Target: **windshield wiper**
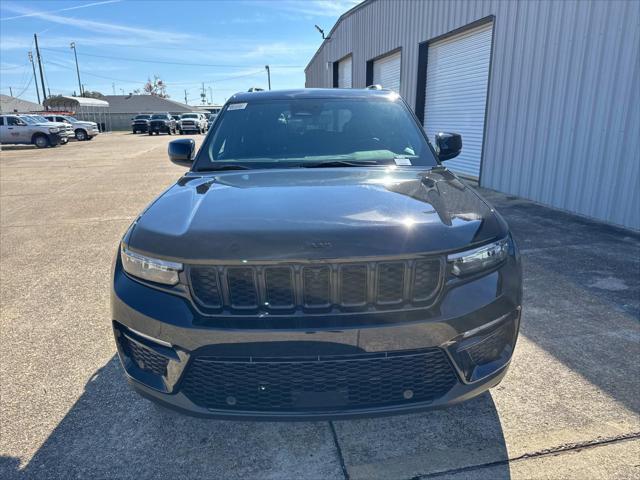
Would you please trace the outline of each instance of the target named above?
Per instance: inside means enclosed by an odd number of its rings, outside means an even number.
[[[327,162],[322,162],[305,164],[301,164],[300,167],[305,168],[324,168],[347,167],[351,167],[370,166],[377,165],[379,166],[386,165],[386,163],[380,163],[376,161],[359,161],[355,162],[343,161],[325,161]]]
[[[251,168],[247,166],[239,165],[235,164],[231,164],[229,165],[223,165],[212,167],[203,168],[198,170],[199,172],[214,171],[237,170],[250,170]]]

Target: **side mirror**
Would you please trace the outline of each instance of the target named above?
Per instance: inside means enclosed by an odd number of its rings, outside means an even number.
[[[195,141],[192,139],[179,139],[170,142],[168,148],[168,154],[171,162],[181,166],[191,167],[195,152]]]
[[[452,159],[458,156],[462,148],[462,140],[461,135],[454,133],[440,132],[435,135],[436,152],[440,161],[444,161]]]

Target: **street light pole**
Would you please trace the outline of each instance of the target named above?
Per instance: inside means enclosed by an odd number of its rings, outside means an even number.
[[[74,51],[74,55],[75,59],[77,74],[78,82],[79,86],[80,96],[84,96],[84,94],[80,78],[79,68],[77,56],[75,41],[70,43],[70,48]]]
[[[265,68],[267,72],[268,82],[268,89],[271,90],[271,82],[270,73],[270,69],[269,65],[265,65]]]

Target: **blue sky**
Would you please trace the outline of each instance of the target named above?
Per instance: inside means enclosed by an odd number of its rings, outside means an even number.
[[[33,34],[37,32],[44,64],[47,85],[52,94],[71,94],[78,89],[73,52],[69,47],[70,42],[76,42],[82,81],[88,90],[96,90],[106,94],[129,92],[142,87],[147,79],[157,74],[164,80],[172,100],[184,101],[185,89],[190,103],[198,105],[203,81],[208,98],[212,87],[214,103],[221,103],[233,93],[254,86],[267,87],[265,64],[271,65],[272,89],[304,87],[304,68],[322,41],[314,27],[317,23],[327,34],[339,16],[359,0],[287,0],[141,1],[129,0],[47,1],[20,1],[2,0],[0,6],[0,92],[8,95],[10,86],[14,95],[27,100],[37,99],[27,52],[34,49]]]

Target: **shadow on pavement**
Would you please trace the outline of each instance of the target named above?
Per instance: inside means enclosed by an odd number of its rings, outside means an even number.
[[[170,478],[174,477],[242,479],[271,478],[344,479],[329,422],[234,422],[194,418],[167,411],[138,396],[127,385],[118,359],[114,356],[86,385],[83,394],[20,473],[23,478],[49,477],[54,478]],[[475,400],[451,409],[417,415],[339,422],[336,426],[339,439],[357,443],[349,448],[349,460],[360,463],[359,455],[373,454],[382,462],[388,463],[390,469],[377,471],[398,474],[396,478],[408,478],[408,472],[423,473],[441,467],[465,465],[478,459],[505,460],[507,455],[499,419],[490,396],[484,395]],[[17,462],[3,459],[2,469],[10,476],[16,475]],[[380,441],[375,444],[364,442],[371,434]],[[359,478],[357,469],[350,478]],[[368,472],[367,467],[359,466],[360,471]],[[470,414],[475,421],[468,422]]]

